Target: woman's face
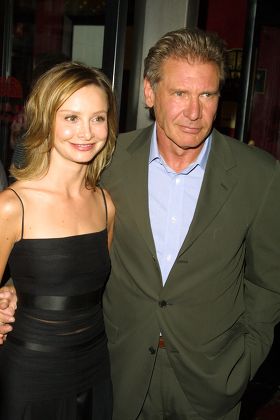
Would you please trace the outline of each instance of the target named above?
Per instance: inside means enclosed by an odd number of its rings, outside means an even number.
[[[68,98],[58,110],[55,117],[54,142],[51,154],[58,154],[61,158],[78,163],[88,163],[99,153],[106,143],[108,135],[108,102],[106,94],[101,88],[92,84],[79,89]]]

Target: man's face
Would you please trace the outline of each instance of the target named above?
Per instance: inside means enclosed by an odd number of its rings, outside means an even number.
[[[163,64],[161,68],[161,80],[153,90],[148,80],[144,80],[144,90],[147,107],[154,107],[157,126],[157,136],[160,150],[162,146],[166,151],[166,147],[176,153],[182,154],[186,150],[193,149],[192,154],[198,155],[202,147],[204,141],[211,131],[213,122],[215,118],[219,99],[219,71],[217,65],[211,62],[203,63],[196,61],[190,64],[187,60],[181,59],[169,58]]]

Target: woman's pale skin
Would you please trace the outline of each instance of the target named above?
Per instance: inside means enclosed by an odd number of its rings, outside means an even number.
[[[50,165],[47,174],[40,179],[16,182],[11,186],[20,196],[24,204],[24,239],[68,237],[101,231],[106,227],[105,209],[102,194],[99,188],[93,189],[86,188],[85,183],[86,166],[106,144],[108,133],[108,104],[105,92],[100,88],[92,84],[78,90],[68,98],[56,113],[54,129],[54,143],[50,153]],[[10,253],[15,243],[21,239],[22,208],[20,203],[13,191],[6,190],[0,193],[0,280],[3,275]],[[111,244],[115,209],[109,194],[105,191],[108,213],[108,247]],[[16,305],[16,298],[14,298],[9,308],[4,309],[6,305],[4,299],[0,307],[0,322],[14,322],[12,312]],[[0,344],[4,339],[4,333],[8,332],[13,327],[6,325],[1,327]],[[10,288],[2,288],[0,298],[9,298]]]

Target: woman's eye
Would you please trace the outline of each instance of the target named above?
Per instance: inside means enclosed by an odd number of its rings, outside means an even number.
[[[67,116],[66,115],[65,120],[71,122],[75,122],[77,120],[77,116],[73,115],[69,115],[71,116]]]
[[[96,122],[101,122],[105,121],[105,117],[100,115],[101,116],[97,116],[93,118],[93,121]]]

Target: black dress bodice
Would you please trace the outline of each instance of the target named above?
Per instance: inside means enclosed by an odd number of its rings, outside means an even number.
[[[107,244],[107,230],[99,232],[69,237],[45,239],[22,239],[15,244],[9,259],[10,270],[18,296],[18,305],[14,327],[10,337],[34,342],[66,346],[89,341],[88,336],[92,339],[100,334],[104,329],[101,304],[101,295],[110,271],[110,262]]]
[[[98,232],[61,238],[37,239],[22,239],[15,244],[9,259],[10,272],[18,295],[18,301],[13,331],[9,333],[4,346],[0,347],[0,385],[3,392],[0,397],[0,417],[15,420],[23,418],[33,420],[33,416],[21,417],[21,413],[25,412],[30,405],[47,400],[51,401],[49,407],[59,398],[65,399],[85,391],[91,387],[97,387],[105,381],[110,381],[110,371],[108,350],[102,311],[102,293],[110,272],[110,261],[107,242],[107,229]],[[99,418],[106,419],[105,415]]]

